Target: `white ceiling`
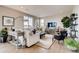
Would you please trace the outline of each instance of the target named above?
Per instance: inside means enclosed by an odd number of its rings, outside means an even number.
[[[32,15],[39,17],[44,17],[49,16],[58,15],[66,13],[72,12],[72,10],[74,6],[70,5],[6,5],[6,7],[7,7],[18,10],[19,11]]]

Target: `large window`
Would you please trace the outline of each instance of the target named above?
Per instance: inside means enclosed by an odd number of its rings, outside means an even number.
[[[26,29],[32,27],[33,27],[33,17],[29,16],[24,16],[24,29]]]
[[[44,27],[44,19],[40,19],[40,27]]]

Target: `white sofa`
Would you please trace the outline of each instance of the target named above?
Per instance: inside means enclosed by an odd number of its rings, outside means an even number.
[[[20,44],[17,44],[17,42],[15,41],[10,41],[11,44],[17,47],[17,45],[23,44],[21,45],[27,45],[25,46],[29,47],[37,43],[37,45],[45,48],[49,48],[52,44],[52,40],[53,36],[48,34],[46,34],[44,39],[40,39],[40,34],[37,32],[36,34],[32,34],[31,36],[30,32],[32,31],[28,30],[24,30],[24,34],[25,32],[24,36],[26,40],[25,39],[25,44],[23,38],[21,37],[23,36],[19,37],[18,36],[14,34],[15,39],[17,39],[17,41],[20,41]],[[8,34],[13,36],[12,32],[8,32],[10,33]],[[17,33],[16,31],[15,33]]]
[[[40,38],[39,33],[34,34],[30,35],[30,31],[28,30],[26,30],[25,33],[26,42],[26,46],[29,47],[39,42],[40,40]]]

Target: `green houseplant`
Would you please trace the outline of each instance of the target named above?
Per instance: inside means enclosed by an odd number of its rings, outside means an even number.
[[[61,21],[64,27],[66,28],[70,27],[70,18],[67,16],[66,16],[62,18]]]
[[[65,46],[71,50],[75,51],[79,51],[79,41],[74,40],[71,38],[65,38],[64,42]]]
[[[7,28],[3,28],[0,32],[0,37],[3,37],[3,42],[6,42],[7,41],[8,33]]]
[[[72,31],[74,27],[75,30],[73,32],[76,30],[75,27],[76,25],[73,24],[73,22],[74,20],[76,24],[76,22],[75,20],[77,19],[77,15],[74,13],[73,13],[69,16],[71,17],[66,16],[61,19],[61,21],[63,25],[64,28],[69,28],[70,26],[70,31],[71,35],[70,33],[70,38],[65,38],[64,42],[65,46],[71,50],[75,51],[79,51],[79,41],[76,41],[75,38],[77,39],[79,38],[76,38],[76,33],[73,37],[72,33],[71,29]],[[74,38],[74,36],[75,36],[75,37]]]

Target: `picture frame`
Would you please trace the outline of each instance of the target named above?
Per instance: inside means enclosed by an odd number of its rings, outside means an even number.
[[[2,25],[5,26],[14,26],[14,17],[6,16],[2,16]]]

